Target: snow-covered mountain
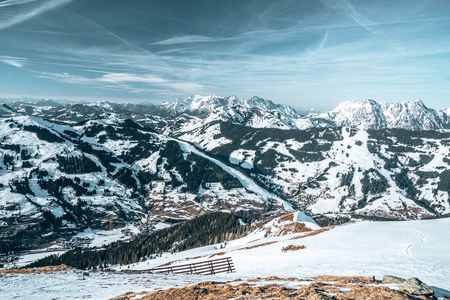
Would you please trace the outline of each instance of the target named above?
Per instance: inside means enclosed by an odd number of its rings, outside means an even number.
[[[247,217],[256,218],[290,210],[289,204],[260,186],[241,172],[200,151],[188,143],[156,133],[152,130],[130,120],[110,119],[92,120],[72,126],[53,123],[36,117],[24,116],[0,118],[0,237],[3,245],[20,241],[21,245],[42,244],[60,237],[71,237],[86,229],[93,230],[107,230],[121,228],[133,233],[151,231],[211,211],[232,211]]]
[[[380,104],[373,100],[354,100],[340,103],[336,108],[329,112],[308,116],[313,119],[323,119],[328,120],[336,126],[349,126],[367,129],[399,128],[411,130],[432,130],[436,129],[447,128],[447,112],[443,110],[438,112],[425,106],[421,100],[416,100],[412,102],[384,103]]]
[[[199,128],[211,122],[221,121],[226,122],[233,122],[239,124],[256,128],[304,129],[315,126],[307,119],[303,118],[291,107],[287,105],[275,104],[271,101],[257,97],[253,97],[248,99],[240,99],[234,96],[227,97],[207,96],[209,97],[195,96],[184,99],[177,99],[175,102],[165,103],[158,105],[154,112],[169,119],[169,131],[178,130],[184,128],[188,128],[191,130]]]
[[[201,96],[197,95],[182,99],[180,98],[172,102],[165,102],[159,105],[158,106],[158,111],[165,112],[169,115],[176,116],[183,114],[193,115],[195,116],[204,117],[218,108],[241,106],[247,109],[251,109],[257,107],[263,111],[276,111],[287,116],[298,117],[298,115],[292,107],[282,104],[276,104],[269,100],[260,98],[255,96],[248,99],[240,99],[235,96],[221,97],[215,95],[207,96]]]
[[[329,123],[335,126],[345,126],[349,127],[352,126],[361,127],[367,129],[379,129],[387,127],[387,123],[381,106],[373,100],[354,100],[350,101],[342,102],[334,109],[332,111],[316,115],[312,114],[308,116],[311,118],[329,120]]]
[[[391,104],[357,100],[344,102],[330,112],[301,116],[291,107],[255,97],[247,99],[196,96],[159,105],[133,104],[106,102],[60,105],[51,101],[6,103],[0,107],[0,239],[19,237],[31,243],[40,243],[63,236],[74,236],[87,229],[102,230],[121,228],[134,232],[157,229],[209,211],[225,210],[259,219],[295,208],[314,214],[332,214],[363,215],[402,219],[444,215],[450,213],[450,152],[449,109],[437,111],[426,107],[421,101]]]
[[[412,218],[446,214],[450,213],[450,182],[449,177],[450,130],[432,131],[417,131],[398,129],[369,130],[346,127],[313,128],[306,130],[286,130],[263,128],[253,128],[228,122],[218,122],[206,125],[198,130],[193,130],[177,135],[179,139],[188,140],[216,156],[235,165],[273,192],[288,200],[295,206],[315,214],[331,213],[336,214],[342,213],[376,215],[381,217],[402,218]]]
[[[177,134],[187,128],[194,130],[216,121],[229,122],[256,128],[301,129],[346,126],[367,129],[399,128],[410,130],[423,130],[450,129],[450,108],[436,110],[429,108],[419,99],[412,102],[380,103],[373,100],[356,100],[342,102],[334,110],[319,113],[311,111],[306,115],[301,115],[292,107],[282,104],[276,104],[269,100],[256,97],[241,99],[234,96],[224,97],[214,96],[201,96],[197,95],[157,105],[142,103],[124,103],[101,101],[89,103],[72,103],[63,105],[51,100],[30,101],[18,100],[6,104],[18,114],[37,116],[54,121],[74,123],[94,119],[110,118],[131,119],[159,130],[165,127],[164,132],[170,132]]]
[[[450,128],[449,109],[437,111],[426,107],[422,101],[418,100],[412,102],[384,103],[380,104],[373,100],[353,100],[340,103],[336,108],[328,112],[320,113],[311,113],[305,116],[296,113],[292,107],[276,105],[270,101],[255,97],[248,99],[238,99],[234,97],[223,98],[217,97],[204,97],[197,96],[190,98],[160,105],[165,109],[160,111],[165,117],[170,116],[164,132],[176,135],[196,131],[201,131],[211,123],[219,122],[230,122],[241,125],[257,128],[300,129],[332,127],[354,127],[364,129],[373,129],[396,128],[418,131]]]

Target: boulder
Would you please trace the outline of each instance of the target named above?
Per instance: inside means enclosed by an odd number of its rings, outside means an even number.
[[[417,278],[408,278],[410,279],[406,280],[405,284],[400,286],[399,289],[402,291],[404,291],[414,295],[422,295],[426,296],[435,294],[434,293],[434,291],[424,283]]]
[[[389,275],[384,275],[382,280],[382,284],[402,284],[406,282],[407,281],[403,278]]]

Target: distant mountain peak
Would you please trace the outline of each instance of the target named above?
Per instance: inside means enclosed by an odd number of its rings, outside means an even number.
[[[366,129],[400,128],[410,130],[421,130],[450,129],[450,108],[437,110],[427,107],[421,99],[391,103],[387,102],[378,102],[372,99],[354,99],[341,102],[333,109],[327,112],[312,110],[300,110],[300,113],[290,106],[285,104],[279,104],[271,100],[256,96],[248,98],[240,98],[234,95],[224,97],[213,94],[211,95],[194,95],[155,105],[139,103],[128,103],[109,101],[102,101],[75,103],[64,105],[49,99],[31,102],[25,102],[21,99],[11,99],[8,104],[16,114],[40,116],[52,120],[67,122],[76,122],[112,116],[142,120],[161,129],[171,122],[177,123],[176,119],[184,114],[199,119],[190,119],[198,125],[214,121],[231,122],[247,126],[258,128],[300,129],[345,126]]]

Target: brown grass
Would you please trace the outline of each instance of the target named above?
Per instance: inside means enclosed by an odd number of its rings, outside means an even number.
[[[252,243],[257,241],[261,239],[256,239],[251,241],[248,243]]]
[[[312,231],[310,228],[306,227],[307,226],[303,223],[296,223],[298,222],[294,223],[286,224],[277,236],[280,236],[295,233],[308,232]]]
[[[208,257],[210,258],[217,256],[220,256],[225,254],[225,252],[220,252],[218,253],[212,254],[212,255]]]
[[[293,214],[292,212],[281,216],[280,219],[283,222],[289,221],[293,221],[294,212]]]
[[[16,274],[20,274],[41,273],[51,273],[65,271],[73,270],[72,268],[67,266],[68,265],[60,265],[56,266],[49,266],[34,268],[14,269],[10,269],[0,270],[0,273],[5,274],[5,273]]]
[[[255,286],[246,282],[236,285],[232,285],[222,282],[213,282],[209,281],[186,287],[155,291],[146,295],[140,299],[149,300],[196,300],[201,299],[208,300],[219,299],[217,300],[234,299],[297,299],[320,300],[369,300],[373,299],[386,300],[390,299],[394,300],[425,299],[425,298],[411,296],[400,291],[392,290],[384,286],[377,286],[367,285],[374,283],[373,279],[365,277],[351,277],[321,276],[316,278],[308,285],[300,285],[296,288],[289,289],[277,284],[268,284],[261,286]],[[342,291],[339,286],[331,283],[323,282],[318,278],[340,283],[358,283],[355,285],[351,286],[349,291]],[[113,299],[118,300],[132,300],[135,296],[143,294],[132,294],[128,293]],[[257,280],[281,280],[277,277],[270,277]],[[298,279],[300,282],[305,280]]]
[[[260,247],[269,245],[277,242],[275,241],[271,241],[273,242],[268,242],[261,244],[256,245],[243,248],[237,249],[239,250],[243,250],[252,249]]]
[[[348,284],[346,283],[356,284],[354,283],[369,284],[378,284],[381,282],[379,281],[369,277],[357,276],[341,276],[321,275],[323,276],[319,276],[310,278],[312,280],[324,282],[334,282]]]
[[[189,257],[184,260],[190,260],[202,258],[207,256],[205,255],[202,256],[190,257]]]
[[[317,235],[321,233],[325,232],[335,227],[336,226],[327,226],[329,227],[324,227],[320,229],[318,229],[304,235],[298,236],[291,238],[291,240],[299,239],[308,237]]]
[[[282,248],[282,252],[295,251],[303,249],[306,249],[306,246],[303,245],[299,246],[293,245],[289,245],[287,246]]]

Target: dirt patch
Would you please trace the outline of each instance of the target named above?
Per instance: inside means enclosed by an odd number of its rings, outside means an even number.
[[[287,246],[282,248],[281,252],[295,251],[303,249],[306,249],[306,246],[303,245],[299,246],[293,245],[289,245]]]
[[[294,233],[309,232],[313,231],[309,228],[303,223],[299,223],[295,222],[297,223],[292,223],[286,224],[283,228],[277,235],[277,236],[281,236]]]
[[[216,256],[220,256],[225,254],[225,252],[221,252],[214,254],[208,257],[211,258]]]
[[[293,219],[294,213],[288,213],[280,217],[280,221],[283,222],[291,221],[292,223]]]
[[[69,267],[66,265],[59,265],[57,266],[50,266],[34,268],[13,269],[0,270],[0,273],[5,274],[5,273],[16,274],[20,274],[41,273],[53,273],[57,272],[73,270],[73,268]]]
[[[220,299],[218,300],[233,299],[297,299],[320,300],[368,300],[372,299],[389,300],[427,299],[425,298],[417,297],[398,291],[390,289],[384,286],[373,286],[379,282],[367,277],[351,277],[322,276],[311,279],[315,280],[307,285],[300,285],[296,288],[287,288],[279,284],[268,284],[260,286],[245,282],[238,285],[232,285],[222,282],[214,282],[210,281],[197,284],[192,286],[180,288],[174,288],[153,292],[146,295],[140,299],[149,300],[197,300],[202,299],[207,300]],[[349,283],[358,284],[349,289],[342,290],[342,288],[332,283],[319,280],[319,278],[343,284]],[[139,294],[132,294],[128,293],[113,299],[118,300],[130,300]],[[281,280],[277,277],[270,277],[256,280],[263,281],[267,279],[274,280]],[[305,281],[299,278],[298,281]]]
[[[327,226],[329,227],[324,227],[320,229],[318,229],[304,235],[298,236],[291,238],[291,240],[299,239],[308,237],[320,234],[321,233],[325,232],[335,227],[336,226]]]
[[[206,257],[206,255],[201,256],[191,257],[185,258],[185,260],[192,260]]]
[[[292,222],[281,222],[281,219],[279,219],[279,222],[274,224],[274,226],[270,228],[265,229],[265,237],[274,236],[283,236],[289,234],[304,232],[309,232],[313,230],[309,228],[304,224],[306,223]],[[289,216],[285,217],[289,219]]]
[[[275,241],[271,241],[273,242],[268,242],[261,244],[256,245],[243,248],[237,249],[240,250],[252,249],[265,246],[272,244],[277,242]]]

